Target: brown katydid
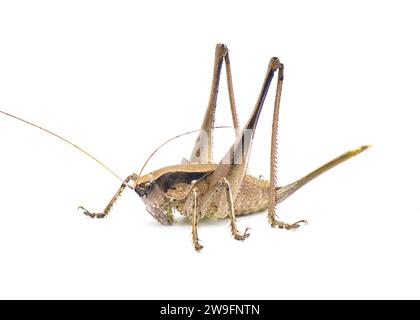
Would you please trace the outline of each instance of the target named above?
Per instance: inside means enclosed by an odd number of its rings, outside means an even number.
[[[104,210],[98,214],[79,206],[84,214],[92,218],[103,218],[107,216],[116,201],[127,186],[134,191],[142,198],[147,210],[160,224],[172,224],[176,222],[174,215],[174,210],[191,219],[193,244],[196,250],[202,249],[197,233],[199,219],[206,217],[214,219],[229,218],[232,236],[237,240],[245,240],[249,235],[248,228],[243,232],[238,231],[235,217],[255,212],[268,211],[268,221],[271,226],[291,230],[307,222],[303,219],[293,223],[287,223],[277,219],[275,209],[277,204],[287,198],[307,183],[333,167],[366,150],[370,146],[362,146],[351,150],[330,161],[297,181],[282,187],[278,187],[276,176],[278,120],[284,68],[277,57],[271,58],[257,102],[245,126],[240,130],[235,104],[228,48],[219,43],[216,48],[212,83],[209,101],[200,132],[187,163],[165,167],[146,174],[131,174],[124,181],[100,161],[73,143],[50,131],[23,119],[2,111],[0,113],[9,116],[45,131],[72,145],[96,161],[123,182]],[[271,83],[277,72],[277,80],[272,127],[270,163],[270,179],[266,180],[248,175],[246,171],[256,128],[263,105]],[[228,92],[233,124],[236,131],[236,139],[218,164],[213,162],[213,133],[218,90],[223,62],[225,66]]]

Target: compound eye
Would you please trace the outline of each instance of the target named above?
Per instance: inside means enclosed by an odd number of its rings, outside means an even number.
[[[144,187],[145,187],[145,191],[146,195],[150,193],[152,191],[153,187],[152,183],[148,182],[147,182]]]
[[[142,197],[146,194],[145,189],[145,188],[144,184],[140,184],[142,185],[138,185],[135,189],[135,190],[140,197]]]

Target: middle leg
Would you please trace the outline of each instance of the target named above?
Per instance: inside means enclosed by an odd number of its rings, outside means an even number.
[[[209,192],[207,197],[203,199],[199,205],[199,210],[200,212],[218,216],[223,216],[223,214],[217,213],[217,211],[226,209],[227,213],[230,223],[231,234],[235,240],[244,240],[250,235],[248,227],[243,233],[239,232],[237,226],[236,221],[236,217],[234,207],[234,202],[233,198],[232,191],[229,181],[225,178],[224,178],[217,183],[217,184],[213,186]],[[222,198],[222,191],[226,198],[227,199]],[[226,200],[226,204],[222,202]],[[224,206],[227,205],[227,208]]]
[[[230,222],[232,236],[237,240],[245,240],[250,235],[248,226],[245,230],[243,234],[240,233],[237,228],[236,223],[236,219],[234,207],[233,197],[230,185],[227,179],[225,178],[221,181],[224,186],[228,204],[228,211]]]
[[[193,199],[192,218],[192,240],[196,251],[200,251],[203,247],[199,242],[198,233],[197,229],[198,229],[198,218],[197,201],[197,193],[196,189],[193,189],[192,192]]]

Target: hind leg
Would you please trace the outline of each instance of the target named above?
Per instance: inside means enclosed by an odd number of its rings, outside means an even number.
[[[226,75],[229,98],[230,105],[233,124],[237,134],[239,129],[239,124],[235,102],[234,95],[231,69],[228,48],[223,44],[216,44],[215,56],[211,89],[210,96],[206,112],[202,124],[200,134],[197,139],[189,160],[189,162],[196,163],[212,163],[213,133],[212,131],[214,127],[218,92],[223,62],[225,62]]]
[[[276,202],[277,190],[277,147],[278,127],[278,123],[280,103],[283,81],[283,64],[281,70],[278,74],[274,108],[272,124],[271,150],[270,159],[270,178],[269,197],[268,216],[268,220],[271,226],[289,230],[291,230],[299,228],[300,224],[307,224],[307,220],[300,220],[294,223],[287,223],[280,220],[276,219],[276,208],[277,200]]]

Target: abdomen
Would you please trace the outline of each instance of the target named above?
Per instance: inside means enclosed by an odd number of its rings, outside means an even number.
[[[239,216],[256,212],[265,211],[268,206],[268,198],[269,183],[267,180],[259,179],[250,175],[246,175],[243,180],[243,184],[237,197],[234,206],[236,216]],[[208,207],[205,211],[200,214],[211,219],[217,219],[226,218],[228,215],[226,193],[222,189],[219,195]],[[189,215],[187,208],[185,208],[185,199],[182,201],[178,201],[175,209],[184,215]],[[201,191],[199,187],[198,193],[202,194],[209,191],[206,185],[202,184],[196,186],[204,188]]]
[[[235,214],[238,216],[247,214],[255,212],[265,211],[268,207],[268,203],[269,181],[261,179],[248,175],[246,175],[243,180],[243,184],[237,197],[235,203]]]

